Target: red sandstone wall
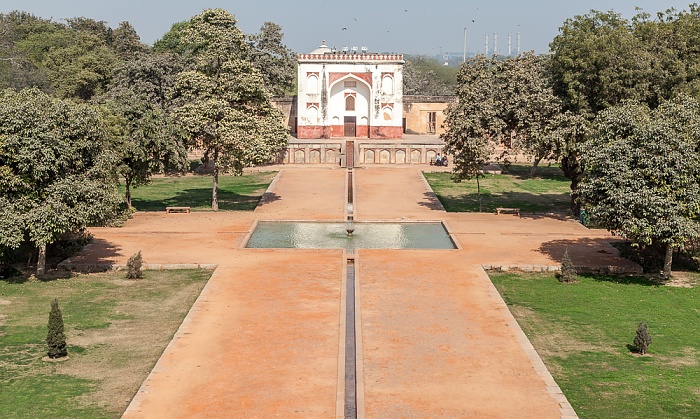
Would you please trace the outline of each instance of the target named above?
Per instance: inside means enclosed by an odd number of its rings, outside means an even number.
[[[391,139],[402,139],[403,129],[402,127],[370,127],[370,138],[375,139],[380,139],[384,138]]]
[[[297,138],[302,139],[310,139],[331,138],[344,137],[344,125],[335,125],[326,127],[320,126],[298,126]],[[356,138],[389,139],[401,139],[403,132],[402,127],[371,127],[364,125],[358,125],[356,128]]]

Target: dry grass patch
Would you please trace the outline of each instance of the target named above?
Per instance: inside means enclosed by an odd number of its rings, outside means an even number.
[[[124,271],[77,276],[72,278],[41,282],[8,283],[0,281],[0,293],[12,303],[0,331],[0,365],[0,403],[12,414],[4,417],[119,417],[123,412],[169,342],[210,276],[212,271],[147,271],[144,280],[124,281]],[[64,318],[70,360],[60,363],[47,363],[40,361],[46,351],[44,343],[49,306],[47,302],[55,296],[59,299]]]

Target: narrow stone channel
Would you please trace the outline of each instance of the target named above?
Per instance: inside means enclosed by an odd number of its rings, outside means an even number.
[[[344,418],[348,419],[357,417],[357,394],[356,341],[355,318],[355,261],[353,256],[346,259],[346,295],[345,366],[345,377]],[[354,217],[354,212],[353,181],[354,175],[352,166],[348,166],[347,173],[347,222],[352,224]],[[348,234],[351,234],[351,230],[348,230]]]
[[[356,341],[355,318],[355,268],[354,259],[348,258],[346,262],[347,266],[346,297],[346,319],[345,342],[345,385],[344,418],[357,418],[356,367]]]

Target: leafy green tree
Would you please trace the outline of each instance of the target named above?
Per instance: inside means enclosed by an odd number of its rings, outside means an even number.
[[[116,148],[122,155],[117,167],[120,175],[124,177],[126,188],[125,200],[127,207],[131,208],[131,189],[149,183],[152,174],[170,171],[181,171],[187,165],[187,153],[179,131],[173,118],[171,102],[167,96],[174,85],[177,75],[183,68],[182,59],[177,55],[168,53],[139,54],[133,59],[125,62],[116,69],[112,86],[106,97],[108,107],[114,116],[112,125],[119,143]]]
[[[563,99],[566,109],[592,118],[599,112],[624,100],[633,100],[644,101],[649,95],[649,80],[651,59],[642,42],[634,36],[630,22],[613,11],[604,12],[592,11],[588,14],[567,19],[550,45],[551,54],[551,71],[554,91]]]
[[[274,96],[282,96],[286,94],[292,93],[295,85],[297,73],[296,74],[297,63],[296,54],[283,44],[283,34],[279,25],[271,22],[265,22],[260,29],[260,33],[249,36],[248,40],[250,47],[249,52],[250,58],[257,70],[262,74],[265,84],[270,92]]]
[[[141,42],[140,37],[133,26],[127,21],[125,21],[120,23],[118,27],[111,32],[111,41],[109,45],[121,58],[126,60],[135,58],[141,54],[148,52],[149,48]]]
[[[491,61],[483,56],[478,56],[461,67],[457,76],[457,88],[455,92],[458,99],[456,103],[449,105],[445,112],[445,121],[446,131],[440,136],[445,142],[445,151],[453,156],[453,175],[456,182],[466,179],[476,178],[480,203],[481,201],[479,179],[481,175],[480,168],[487,163],[494,149],[494,136],[489,124],[494,120],[497,110],[494,88],[494,75]]]
[[[287,130],[284,124],[281,112],[272,107],[269,94],[264,84],[264,77],[247,58],[249,46],[244,35],[236,25],[236,17],[221,9],[209,9],[192,18],[189,27],[182,32],[182,42],[191,49],[194,62],[192,69],[179,73],[173,95],[180,104],[174,111],[180,128],[189,136],[190,146],[204,151],[204,161],[210,161],[213,167],[212,209],[218,210],[218,177],[220,171],[232,171],[240,174],[244,166],[264,163],[272,159],[287,141]]]
[[[47,329],[48,329],[46,341],[48,349],[47,356],[53,359],[67,356],[66,339],[64,332],[64,322],[57,298],[52,301]]]
[[[555,152],[557,148],[555,142],[558,138],[553,132],[557,126],[556,122],[561,112],[561,102],[553,93],[546,71],[546,57],[536,56],[532,53],[526,53],[517,57],[500,60],[492,60],[493,65],[495,98],[497,102],[495,117],[490,124],[496,134],[509,149],[525,153],[533,158],[533,167],[531,173],[533,177],[540,162],[544,159],[557,157]]]
[[[0,89],[9,88],[21,89],[29,87],[37,87],[45,91],[50,91],[51,87],[44,69],[36,65],[17,44],[33,33],[50,33],[58,29],[61,25],[25,12],[14,11],[6,14],[0,14]]]
[[[444,66],[438,61],[433,58],[419,55],[410,55],[406,57],[403,73],[404,95],[448,96],[453,94],[457,81],[457,68]]]
[[[700,212],[700,154],[697,150],[700,143],[700,103],[686,95],[665,103],[651,111],[645,104],[628,103],[605,110],[596,119],[594,136],[583,149],[583,163],[587,170],[580,187],[581,201],[596,221],[613,233],[641,245],[662,245],[665,249],[663,277],[670,278],[673,248],[700,234],[698,219]]]
[[[165,33],[162,38],[159,39],[154,42],[153,47],[154,52],[167,52],[182,55],[187,54],[188,48],[182,41],[182,32],[189,27],[190,23],[189,21],[181,21],[173,24],[168,32]]]
[[[103,221],[113,216],[118,200],[114,171],[114,160],[109,141],[104,132],[99,114],[92,106],[55,99],[34,88],[18,92],[7,90],[0,92],[0,184],[3,188],[0,200],[10,204],[0,210],[1,223],[16,222],[15,227],[8,230],[2,229],[0,244],[14,248],[26,238],[39,250],[38,275],[45,273],[46,245],[54,242],[63,233],[79,230],[88,224]]]

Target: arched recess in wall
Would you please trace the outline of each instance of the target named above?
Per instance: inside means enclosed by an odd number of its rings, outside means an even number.
[[[387,74],[382,77],[382,81],[381,85],[382,87],[382,93],[386,94],[390,94],[389,95],[394,93],[394,81],[392,76]]]
[[[306,115],[307,121],[311,124],[316,124],[318,121],[318,108],[314,106],[309,106],[306,111]]]
[[[437,155],[436,151],[431,149],[426,152],[426,158],[429,160],[427,161],[433,160],[435,159]]]
[[[397,150],[395,154],[395,158],[396,164],[405,164],[406,162],[406,154],[404,150]]]
[[[373,150],[369,149],[365,151],[365,163],[375,163],[375,154]]]
[[[321,163],[321,155],[319,150],[317,149],[313,149],[309,151],[309,163],[313,163],[316,164]]]
[[[341,124],[340,119],[338,116],[334,116],[332,119],[332,125],[339,125]]]
[[[294,163],[298,164],[305,163],[305,152],[302,150],[299,149],[294,152]]]
[[[348,111],[355,111],[355,96],[350,94],[345,97],[345,110]]]
[[[307,81],[307,91],[308,93],[317,94],[319,93],[319,88],[318,77],[314,74],[312,74],[308,76]]]
[[[421,151],[416,149],[415,149],[411,151],[411,163],[413,164],[417,164],[421,163]]]
[[[391,163],[391,156],[389,150],[385,149],[384,149],[379,152],[379,163],[386,164]]]
[[[393,108],[389,107],[390,106],[385,106],[382,110],[383,120],[387,121],[391,121],[393,117]]]
[[[339,154],[339,150],[326,150],[326,154],[325,161],[327,163],[336,163],[336,155]]]
[[[371,86],[365,81],[349,73],[348,75],[332,83],[329,89],[330,93],[328,106],[329,113],[341,116],[341,122],[344,116],[355,116],[359,122],[363,117],[370,118],[371,92]],[[348,94],[354,94],[354,111],[346,109]]]

